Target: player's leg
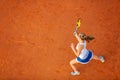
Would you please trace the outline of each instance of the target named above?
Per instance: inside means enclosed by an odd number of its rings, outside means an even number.
[[[76,68],[74,65],[74,64],[79,63],[75,60],[77,59],[74,59],[70,61],[70,65],[72,68],[74,72],[71,72],[71,75],[79,75],[80,73]]]
[[[75,73],[75,71],[77,71],[76,67],[73,65],[77,63],[76,59],[74,59],[70,61],[70,65]]]
[[[94,54],[93,55],[93,59],[98,60],[102,62],[104,62],[105,61],[103,56],[98,56]]]

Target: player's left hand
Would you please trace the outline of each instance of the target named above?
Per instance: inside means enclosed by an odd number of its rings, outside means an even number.
[[[70,47],[73,49],[74,48],[74,44],[72,42]]]

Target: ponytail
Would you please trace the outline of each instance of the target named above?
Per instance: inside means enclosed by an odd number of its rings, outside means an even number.
[[[90,35],[91,36],[84,36],[84,40],[86,40],[88,42],[94,39],[95,39],[95,37]]]
[[[95,39],[95,37],[90,35],[91,36],[86,36],[86,34],[84,33],[80,33],[79,35],[82,40],[86,40],[88,42],[94,39]]]

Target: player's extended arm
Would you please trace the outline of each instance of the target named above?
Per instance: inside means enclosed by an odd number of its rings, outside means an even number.
[[[82,42],[82,41],[76,32],[75,36],[80,43]]]

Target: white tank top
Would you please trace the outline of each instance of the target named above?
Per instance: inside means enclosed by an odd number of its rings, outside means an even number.
[[[84,43],[78,43],[76,47],[77,51],[78,50],[78,46],[82,46],[80,45],[84,46],[80,53],[79,57],[82,59],[86,59],[88,57],[88,53],[89,54],[87,49],[86,48],[86,41],[82,42]]]

